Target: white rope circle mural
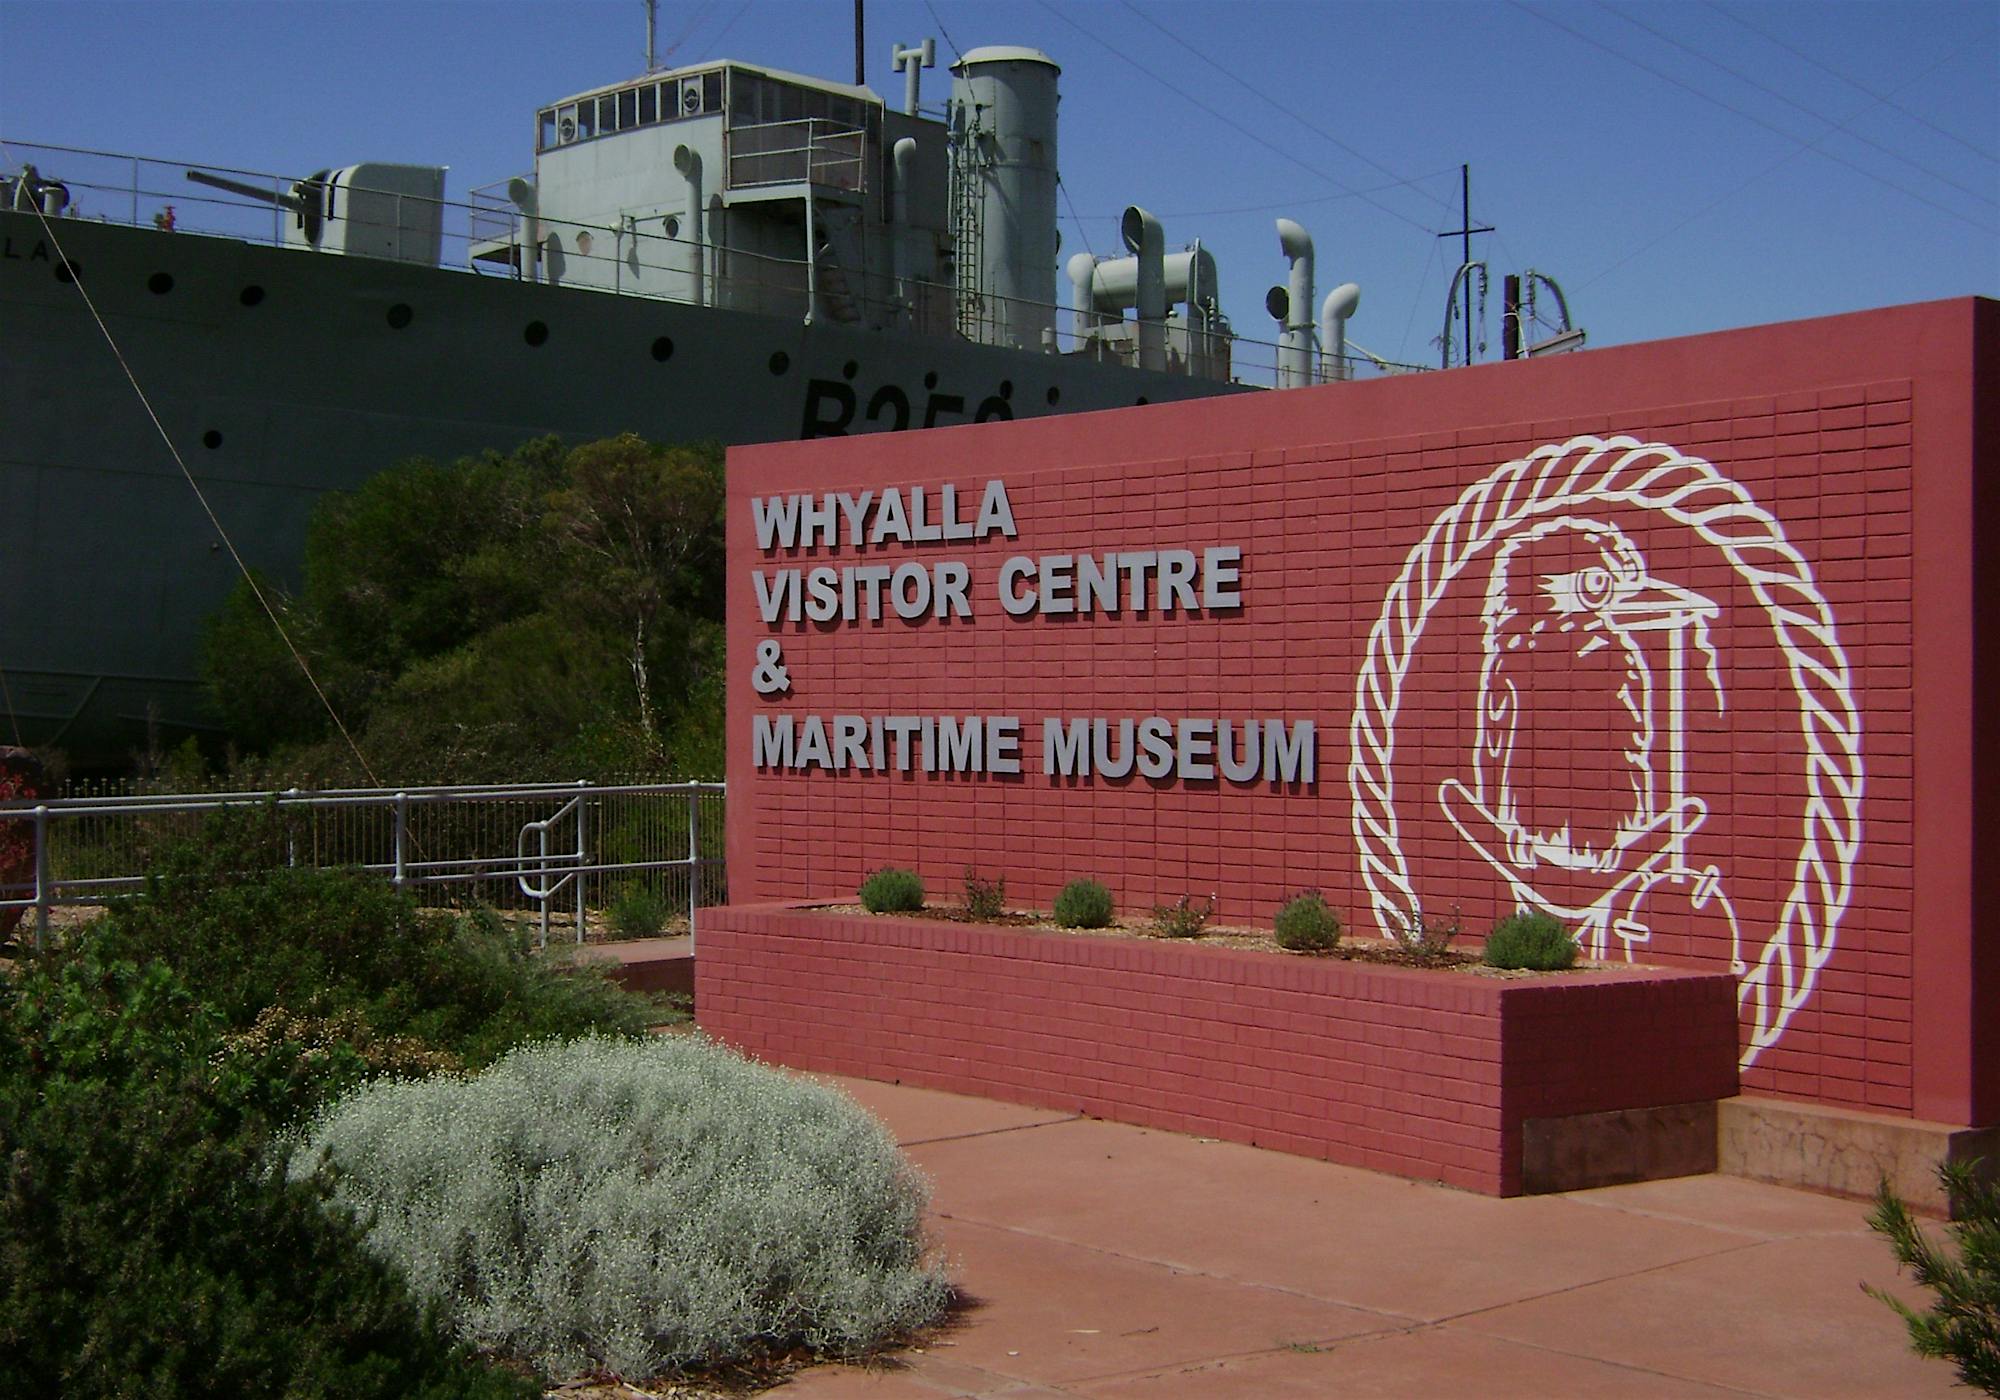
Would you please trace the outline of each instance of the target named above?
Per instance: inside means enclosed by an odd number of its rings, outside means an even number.
[[[1500,467],[1459,495],[1407,557],[1371,632],[1357,682],[1348,774],[1357,851],[1377,925],[1387,933],[1419,901],[1401,847],[1395,799],[1394,728],[1409,666],[1432,609],[1467,567],[1490,553],[1494,559],[1486,609],[1488,666],[1481,678],[1481,743],[1500,766],[1490,782],[1447,782],[1438,795],[1463,836],[1524,895],[1538,860],[1555,868],[1607,872],[1614,886],[1587,909],[1541,900],[1553,912],[1596,920],[1596,937],[1604,940],[1615,898],[1637,900],[1652,883],[1670,875],[1694,888],[1694,907],[1719,907],[1737,925],[1713,865],[1703,872],[1675,863],[1707,807],[1677,791],[1664,810],[1645,796],[1611,850],[1573,849],[1567,830],[1552,835],[1515,815],[1505,770],[1510,691],[1501,690],[1495,632],[1514,616],[1507,569],[1529,577],[1527,552],[1554,533],[1598,549],[1601,566],[1580,570],[1553,606],[1589,622],[1590,644],[1626,668],[1625,706],[1637,717],[1627,752],[1653,786],[1653,681],[1637,643],[1642,629],[1693,640],[1714,667],[1705,629],[1716,603],[1646,575],[1641,555],[1621,529],[1589,515],[1619,505],[1657,513],[1693,531],[1725,557],[1762,605],[1785,656],[1799,708],[1804,757],[1803,835],[1785,904],[1760,952],[1737,947],[1738,1001],[1751,1023],[1744,1067],[1779,1039],[1834,949],[1860,839],[1863,784],[1859,721],[1848,662],[1809,564],[1788,541],[1779,522],[1712,464],[1663,444],[1586,436],[1547,446]],[[1680,723],[1682,653],[1676,653],[1673,722]],[[1650,843],[1658,849],[1620,874],[1620,861]],[[1498,832],[1495,855],[1471,832]],[[1676,790],[1681,759],[1676,731],[1672,759]],[[1545,592],[1566,581],[1543,577],[1536,584]]]

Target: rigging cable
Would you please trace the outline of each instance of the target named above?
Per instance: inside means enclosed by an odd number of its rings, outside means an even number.
[[[17,715],[11,697],[11,689],[8,684],[4,668],[0,668],[0,698],[4,698],[5,705],[16,747],[24,747]]]
[[[1711,95],[1678,78],[1530,7],[1521,0],[1508,0],[1513,7],[1595,48],[1753,124],[1795,143],[1803,143],[1803,149],[1817,149],[1818,143],[1834,133],[1834,129],[1808,141],[1725,100]],[[1952,218],[1989,234],[2000,231],[1830,151],[1818,150],[1818,154]]]
[[[1756,25],[1710,0],[1708,8],[1824,73],[1868,96],[1875,98],[1893,110],[1989,161],[1994,161],[2000,157],[1942,126],[1927,119],[1912,109],[1890,100],[1894,93],[1903,90],[1907,83],[1885,94],[1818,60],[1774,34]]]
[[[185,462],[86,287],[80,269],[70,262],[47,212],[32,200],[44,231],[56,253],[59,267],[71,269],[72,281],[157,432],[229,554],[299,668],[371,782],[379,787],[381,782],[287,631]],[[0,142],[0,154],[5,152],[5,144]]]
[[[1186,102],[1250,140],[1340,190],[1356,194],[1347,184],[1270,141],[1254,130],[1234,120],[1133,58],[1121,48],[1108,42],[1045,0],[1038,0],[1042,8],[1064,24],[1076,30],[1132,67],[1174,93]],[[1380,201],[1367,199],[1367,203],[1398,220],[1434,236],[1436,231]]]
[[[1717,68],[1760,92],[1816,121],[1832,125],[1832,119],[1815,109],[1793,99],[1750,76],[1607,4],[1601,4],[1601,8],[1663,42]],[[1856,131],[1849,130],[1844,133],[1851,139],[1990,206],[2000,208],[2000,201],[1900,153]]]
[[[940,33],[956,59],[963,59],[963,53],[950,35],[931,0],[925,0],[925,7],[936,25]]]
[[[1842,123],[1808,142],[1804,142],[1630,252],[1576,285],[1575,290],[1581,292],[1662,242],[1678,233],[1746,190],[1762,182],[1782,167],[1814,147],[1885,101],[1887,96],[1878,96],[1873,102],[1858,109]],[[1887,95],[1893,95],[1922,81],[1956,55],[1947,55],[1929,68],[1915,75]]]
[[[1197,59],[1251,93],[1255,97],[1333,145],[1396,182],[1387,188],[1406,186],[1414,187],[1448,211],[1450,207],[1449,201],[1422,189],[1418,181],[1403,178],[1398,173],[1305,118],[1293,108],[1285,106],[1154,19],[1129,0],[1120,0],[1126,10],[1167,37]]]

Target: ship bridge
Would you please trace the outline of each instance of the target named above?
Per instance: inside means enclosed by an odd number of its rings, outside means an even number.
[[[872,90],[734,61],[680,68],[577,94],[538,111],[535,174],[474,192],[482,223],[469,254],[475,266],[503,266],[532,281],[663,296],[695,304],[821,318],[879,329],[950,330],[946,141],[942,123],[889,110]]]

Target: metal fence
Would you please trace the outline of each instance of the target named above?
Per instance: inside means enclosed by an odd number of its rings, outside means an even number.
[[[269,810],[288,865],[312,867],[355,867],[384,875],[428,905],[462,904],[468,895],[493,907],[536,912],[544,945],[554,924],[569,923],[581,943],[592,916],[637,899],[694,933],[697,910],[725,897],[722,783],[604,784],[576,783],[302,791],[98,794],[0,803],[0,854],[12,849],[22,870],[12,883],[0,883],[0,909],[33,910],[38,944],[54,907],[101,904],[140,891],[154,861],[174,844],[198,837],[219,812]]]

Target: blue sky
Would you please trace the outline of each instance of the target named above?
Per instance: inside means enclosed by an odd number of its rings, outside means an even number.
[[[1481,0],[1477,3],[1267,3],[1263,0],[878,0],[867,7],[868,80],[899,105],[889,47],[936,36],[942,64],[925,78],[926,103],[945,98],[952,50],[1002,43],[1039,47],[1063,66],[1060,165],[1079,222],[1064,217],[1063,251],[1113,249],[1118,212],[1136,201],[1162,216],[1170,249],[1199,237],[1221,262],[1225,308],[1243,336],[1274,339],[1262,293],[1285,276],[1272,219],[1293,216],[1315,236],[1320,292],[1349,279],[1364,288],[1352,339],[1387,358],[1430,363],[1459,243],[1435,235],[1458,226],[1459,163],[1471,164],[1474,221],[1498,226],[1473,244],[1491,267],[1495,357],[1500,274],[1534,267],[1557,278],[1595,345],[1614,344],[2000,288],[2000,3],[1656,3]],[[449,164],[451,196],[531,168],[532,114],[539,104],[643,69],[641,0],[259,0],[237,3],[0,0],[0,137],[297,175],[364,159]],[[853,74],[852,6],[845,0],[664,0],[659,41],[670,65],[725,55],[845,80]]]

